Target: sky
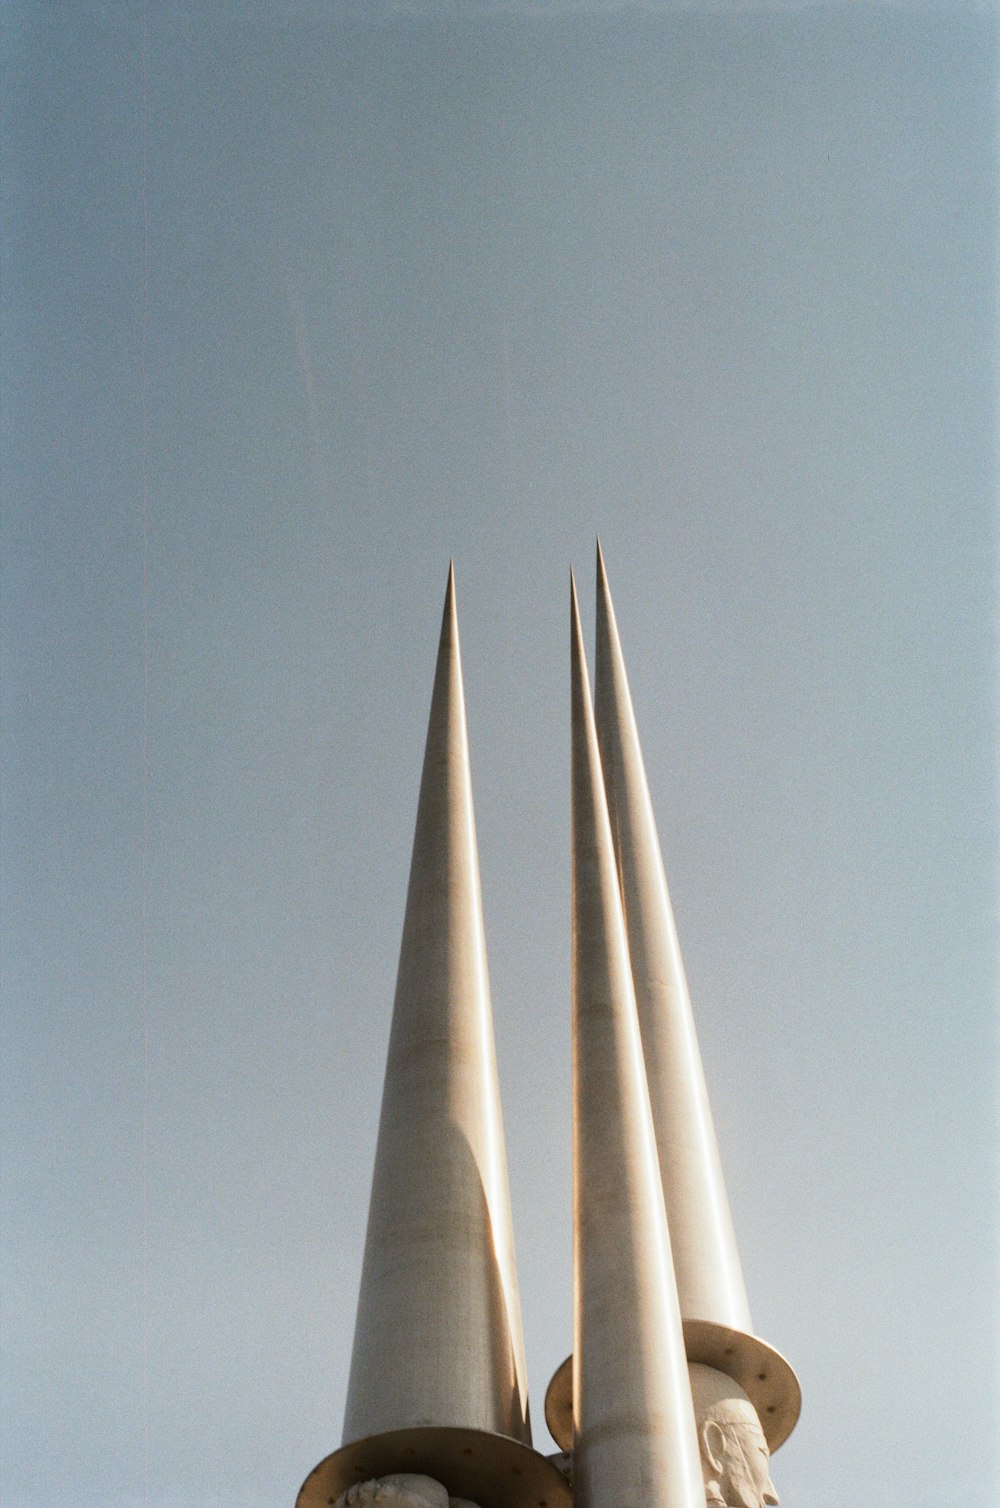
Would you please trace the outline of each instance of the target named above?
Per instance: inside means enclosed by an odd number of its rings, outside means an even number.
[[[990,1508],[999,1498],[997,945],[997,14],[987,5],[564,3],[158,3],[114,4],[9,2],[3,12],[2,186],[3,712],[2,953],[2,1293],[0,1496],[4,1508],[289,1508],[306,1473],[339,1443],[382,1079],[440,611],[454,556],[490,966],[536,1442],[544,1450],[543,1392],[570,1347],[569,776],[569,566],[575,564],[591,643],[594,536],[604,543],[755,1325],[797,1368],[804,1412],[771,1472],[787,1508]]]

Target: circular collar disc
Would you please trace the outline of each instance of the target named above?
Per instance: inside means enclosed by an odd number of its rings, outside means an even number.
[[[729,1376],[747,1393],[758,1415],[769,1449],[772,1453],[788,1438],[798,1419],[801,1408],[801,1389],[791,1365],[778,1351],[756,1336],[708,1320],[684,1320],[683,1327],[688,1361],[703,1363]]]
[[[706,1320],[684,1320],[683,1326],[687,1359],[713,1367],[731,1378],[747,1393],[757,1412],[770,1452],[775,1451],[787,1438],[797,1422],[801,1408],[801,1390],[793,1369],[781,1354],[758,1337]],[[545,1420],[552,1436],[562,1451],[571,1451],[573,1440],[573,1359],[571,1355],[561,1364],[550,1381],[545,1398]]]
[[[486,1431],[446,1426],[424,1426],[388,1432],[347,1444],[320,1462],[307,1477],[297,1497],[296,1508],[330,1508],[347,1488],[370,1479],[397,1473],[425,1474],[441,1482],[452,1496],[468,1499],[484,1508],[572,1508],[572,1492],[560,1471],[539,1452],[515,1439]]]

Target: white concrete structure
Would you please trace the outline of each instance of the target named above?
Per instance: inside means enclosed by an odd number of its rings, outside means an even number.
[[[572,901],[574,1314],[573,1489],[578,1508],[702,1508],[705,1499],[688,1374],[621,903],[575,594],[572,589],[572,768],[573,896]]]

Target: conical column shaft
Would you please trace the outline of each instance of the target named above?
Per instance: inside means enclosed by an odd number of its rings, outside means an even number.
[[[585,1508],[704,1508],[704,1495],[684,1345],[614,858],[574,589],[572,593],[572,787],[573,847],[572,956],[574,1125],[574,1501]]]
[[[595,717],[625,915],[629,950],[681,1309],[684,1319],[704,1319],[748,1333],[753,1328],[720,1160],[702,1064],[620,642],[601,552],[598,544],[595,691]]]
[[[490,1431],[530,1443],[523,1343],[492,1022],[453,577],[450,572],[431,705],[397,981],[345,1418],[344,1441],[417,1426],[454,1426]]]

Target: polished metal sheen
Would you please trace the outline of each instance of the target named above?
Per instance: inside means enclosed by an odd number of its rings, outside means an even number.
[[[692,1010],[603,555],[598,542],[595,656],[595,717],[626,922],[626,929],[679,1297],[690,1361],[717,1367],[738,1381],[755,1403],[770,1449],[775,1449],[793,1429],[802,1402],[798,1381],[784,1356],[754,1334],[718,1148]]]
[[[574,1501],[584,1508],[703,1508],[705,1500],[682,1331],[617,877],[575,593],[571,583],[572,727],[572,946],[574,1242],[574,1349],[575,1361],[573,1464]]]
[[[490,1000],[453,575],[450,569],[436,669],[419,799],[341,1450],[319,1464],[301,1489],[298,1508],[326,1508],[347,1488],[369,1476],[419,1471],[444,1481],[453,1496],[474,1497],[483,1508],[564,1508],[570,1494],[562,1474],[530,1446],[525,1362]]]
[[[557,1371],[546,1394],[546,1422],[565,1455],[547,1459],[531,1446],[524,1353],[489,989],[453,574],[449,573],[425,751],[382,1105],[342,1445],[314,1468],[300,1490],[297,1508],[444,1508],[609,1508],[769,1508],[779,1501],[768,1470],[769,1455],[793,1429],[802,1403],[796,1376],[781,1354],[754,1334],[613,606],[598,544],[595,697],[591,700],[575,587],[571,579],[573,1212],[573,1354]]]

